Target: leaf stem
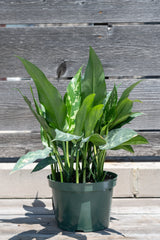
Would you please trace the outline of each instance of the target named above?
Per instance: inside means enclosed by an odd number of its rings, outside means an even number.
[[[51,164],[51,168],[52,178],[54,181],[56,178],[55,171],[53,165],[54,164]]]
[[[86,183],[86,174],[87,160],[87,151],[88,147],[88,143],[87,141],[86,145],[84,157],[83,166],[83,183]]]
[[[63,144],[63,150],[65,162],[65,166],[67,166],[67,158],[66,151],[65,142],[61,143]]]
[[[94,147],[94,153],[97,165],[98,167],[98,159],[96,146],[94,144],[93,149]]]
[[[68,166],[69,167],[70,167],[69,156],[69,143],[70,142],[66,141],[66,158]]]
[[[76,162],[76,183],[79,183],[79,150],[77,151]]]
[[[57,149],[57,147],[53,142],[53,147],[55,156],[56,156],[59,167],[60,177],[61,182],[63,182],[63,164],[59,155],[59,153]]]
[[[56,155],[59,166],[60,178],[62,184],[63,182],[63,168],[62,170],[63,163],[62,163],[60,158],[59,157],[57,153],[56,154]]]

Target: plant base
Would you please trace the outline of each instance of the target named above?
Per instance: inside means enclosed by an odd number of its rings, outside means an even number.
[[[63,183],[57,182],[50,180],[48,175],[49,186],[52,188],[53,200],[55,215],[56,220],[59,227],[64,230],[71,231],[83,231],[85,232],[102,230],[108,227],[110,219],[110,213],[112,197],[113,188],[116,184],[117,175],[114,173],[110,173],[111,179],[103,182],[93,183],[78,183],[80,184],[72,183]]]

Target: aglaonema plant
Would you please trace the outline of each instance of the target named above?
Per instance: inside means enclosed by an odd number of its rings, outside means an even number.
[[[132,145],[143,144],[149,143],[146,139],[133,130],[123,126],[129,123],[136,117],[143,113],[132,111],[133,103],[139,100],[131,100],[128,98],[130,93],[141,81],[136,82],[124,90],[118,99],[117,86],[114,84],[112,91],[107,92],[105,80],[105,76],[102,65],[94,50],[90,47],[88,63],[83,78],[82,75],[82,68],[80,68],[67,87],[66,92],[63,98],[55,87],[48,80],[42,71],[32,63],[23,58],[19,57],[29,75],[30,75],[34,82],[38,93],[38,102],[34,96],[32,88],[30,87],[33,99],[33,106],[30,100],[19,91],[40,125],[41,131],[41,139],[45,149],[28,153],[20,158],[17,162],[12,172],[14,172],[39,159],[40,160],[35,167],[32,172],[38,171],[51,164],[51,178],[56,181],[81,183],[90,182],[97,182],[102,181],[109,177],[104,169],[104,164],[106,157],[107,150],[117,150],[122,149],[134,153]]]

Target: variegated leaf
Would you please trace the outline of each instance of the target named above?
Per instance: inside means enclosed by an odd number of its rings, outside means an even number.
[[[103,150],[107,150],[115,148],[120,145],[124,145],[122,144],[128,141],[134,137],[136,137],[138,134],[133,130],[126,128],[118,128],[120,129],[115,129],[110,131],[105,139],[107,143],[103,146],[100,146],[100,149]]]
[[[12,173],[18,170],[31,163],[32,163],[38,159],[43,159],[47,157],[52,150],[51,148],[46,148],[42,150],[38,150],[33,152],[29,152],[25,155],[20,158],[15,165],[11,173]]]
[[[68,132],[72,134],[75,128],[75,123],[76,115],[80,107],[81,101],[81,74],[82,66],[78,71],[76,75],[72,79],[69,84],[67,88],[66,102],[67,110],[67,117],[66,117],[68,128]]]
[[[82,137],[80,136],[79,136],[63,132],[57,129],[55,129],[56,136],[55,137],[53,141],[65,141],[78,140]]]

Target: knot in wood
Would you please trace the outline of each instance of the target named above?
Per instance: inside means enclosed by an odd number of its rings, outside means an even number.
[[[57,77],[58,79],[65,74],[66,70],[67,70],[67,66],[65,61],[63,61],[59,66],[57,69]]]

